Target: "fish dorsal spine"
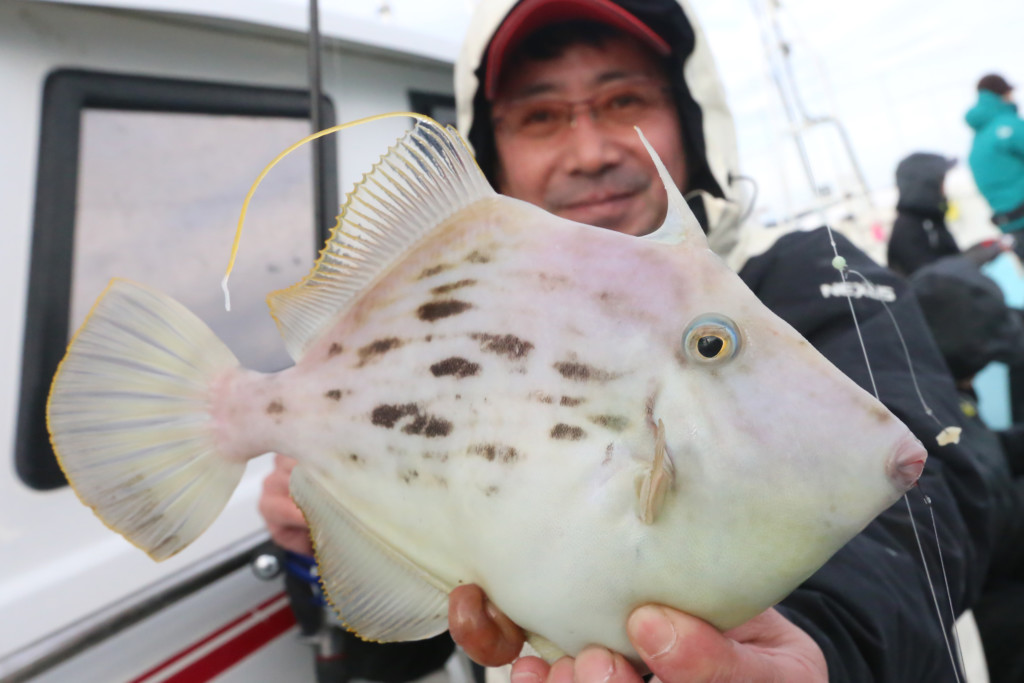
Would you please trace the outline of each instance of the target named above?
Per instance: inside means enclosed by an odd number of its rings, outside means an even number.
[[[667,212],[662,225],[655,231],[643,237],[643,239],[670,244],[681,244],[688,243],[693,245],[708,246],[704,232],[681,192],[657,153],[638,127],[634,127],[656,168],[659,176],[665,188],[667,196]]]
[[[445,219],[479,200],[496,195],[477,165],[468,147],[456,131],[431,120],[422,120],[393,145],[357,184],[349,195],[312,271],[302,280],[291,287],[271,293],[266,300],[291,357],[297,361],[315,340],[333,324],[345,309],[395,263]]]

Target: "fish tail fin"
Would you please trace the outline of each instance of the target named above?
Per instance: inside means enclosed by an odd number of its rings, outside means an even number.
[[[212,425],[210,385],[214,378],[239,366],[233,354],[200,319],[170,297],[127,280],[114,280],[109,284],[74,337],[54,377],[47,405],[47,424],[58,461],[75,493],[105,524],[158,561],[170,557],[196,539],[222,511],[243,474],[244,462],[218,454]]]

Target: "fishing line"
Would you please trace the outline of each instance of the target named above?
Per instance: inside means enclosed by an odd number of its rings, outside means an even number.
[[[924,548],[917,527],[909,500],[909,494],[905,493],[903,497],[906,504],[913,534],[918,547],[929,588],[944,639],[957,683],[960,683],[960,668],[963,658],[956,627],[954,621],[952,629],[957,651],[955,655],[947,631],[932,578],[929,570]],[[953,609],[941,551],[938,544],[937,528],[935,528],[938,554],[945,584],[946,592],[952,616],[955,618],[955,613]],[[926,505],[931,513],[934,525],[934,514],[930,499],[922,490],[921,492]]]
[[[221,284],[224,297],[226,310],[230,311],[230,296],[228,286],[228,280],[234,267],[238,252],[245,219],[251,200],[258,186],[274,166],[291,153],[300,147],[312,141],[333,133],[364,124],[390,118],[407,117],[437,125],[430,117],[413,112],[391,112],[367,117],[333,126],[305,137],[290,146],[276,156],[261,172],[251,186],[244,200],[238,222],[227,269]]]
[[[940,435],[947,430],[952,429],[959,429],[952,427],[943,427],[941,420],[937,417],[931,407],[927,403],[920,389],[906,342],[901,330],[890,308],[886,302],[879,300],[893,325],[907,361],[907,365],[915,391],[926,415],[932,418],[942,429]],[[850,268],[846,268],[850,273],[857,276],[869,287],[875,287],[874,283],[870,282],[863,274]]]
[[[917,528],[907,492],[903,496],[926,578],[957,683],[961,681],[960,673],[963,657],[955,621],[956,614],[953,606],[938,533],[930,498],[921,490],[922,495],[931,515],[939,560],[951,616],[953,637],[956,647],[955,655],[948,635],[935,587],[928,565],[927,557]],[[915,390],[925,413],[942,426],[941,422],[925,400],[919,386],[909,351],[899,325],[886,302],[879,300],[894,326],[905,356]],[[848,266],[845,258],[839,255],[833,232],[828,220],[824,222],[834,254],[832,265],[839,272],[844,284],[848,284],[846,272],[856,275],[868,286],[875,287],[864,275]],[[852,300],[852,293],[847,289],[847,300],[876,400],[881,400],[868,357],[866,346]],[[942,428],[936,439],[940,446],[959,441],[959,428],[950,426]]]
[[[926,495],[922,489],[918,487],[924,499],[930,515],[934,537],[935,535],[940,564],[940,568],[943,577],[947,600],[951,615],[955,618],[955,610],[953,606],[947,573],[945,569],[943,555],[939,546],[937,523],[935,516],[934,507],[931,503],[930,497]],[[958,629],[954,627],[952,630],[954,641],[961,665],[963,667],[963,654],[958,632]]]

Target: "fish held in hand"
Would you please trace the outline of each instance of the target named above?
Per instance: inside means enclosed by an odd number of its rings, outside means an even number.
[[[668,181],[669,210],[663,226],[642,239],[567,221],[492,191],[456,132],[422,121],[383,156],[350,195],[320,258],[306,279],[267,298],[295,366],[271,375],[246,370],[200,320],[168,297],[141,285],[115,279],[94,307],[57,371],[48,406],[48,422],[58,459],[76,493],[104,522],[157,560],[172,556],[200,535],[225,506],[249,459],[273,450],[296,457],[290,491],[309,522],[325,591],[347,626],[366,639],[389,641],[424,639],[447,629],[447,595],[459,584],[477,583],[549,658],[597,643],[636,658],[624,629],[629,611],[645,603],[667,604],[727,630],[779,601],[912,485],[923,470],[925,451],[904,425],[765,307],[711,250],[679,191]]]

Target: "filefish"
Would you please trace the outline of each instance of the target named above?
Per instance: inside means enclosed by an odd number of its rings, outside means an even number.
[[[664,225],[642,238],[571,222],[492,190],[457,132],[427,121],[407,132],[355,186],[312,272],[293,287],[269,294],[268,303],[295,366],[270,375],[244,369],[204,323],[174,300],[141,284],[114,279],[96,303],[57,370],[48,403],[48,424],[59,462],[76,494],[109,526],[158,561],[173,555],[201,534],[225,506],[249,459],[275,450],[298,459],[289,487],[309,524],[324,590],[345,624],[362,638],[384,642],[423,639],[447,630],[447,596],[457,585],[475,583],[551,658],[598,643],[638,660],[624,629],[629,612],[644,603],[663,603],[728,630],[778,602],[916,482],[924,466],[925,450],[904,425],[767,308],[709,248],[700,226],[648,144],[670,200]]]

